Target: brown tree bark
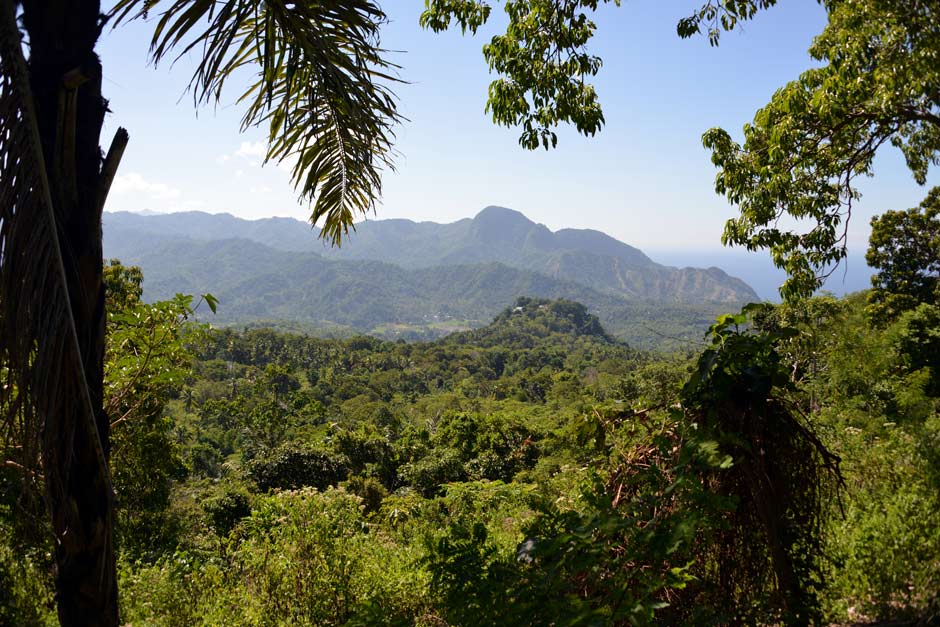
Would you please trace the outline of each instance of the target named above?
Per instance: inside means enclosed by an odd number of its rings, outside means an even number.
[[[105,319],[100,206],[102,157],[99,140],[107,105],[101,94],[101,63],[94,50],[103,23],[98,0],[23,0],[23,21],[28,37],[29,75],[69,290],[69,295],[85,374],[96,415],[98,437],[108,457],[109,420],[103,409],[103,367],[105,344]],[[56,599],[60,623],[65,626],[91,625],[114,626],[118,624],[117,592],[113,538],[113,500],[107,469],[101,467],[96,443],[82,421],[87,420],[83,407],[76,401],[74,410],[45,418],[45,429],[57,437],[43,439],[56,444],[43,452],[47,498],[55,537]],[[48,477],[57,477],[61,484],[50,486]]]

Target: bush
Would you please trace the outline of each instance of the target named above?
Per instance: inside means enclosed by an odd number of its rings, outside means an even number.
[[[248,464],[248,473],[250,478],[262,492],[276,489],[287,490],[312,487],[322,490],[335,485],[346,478],[347,472],[343,459],[325,451],[308,448],[302,445],[288,444],[280,447],[272,452],[255,459]]]
[[[306,489],[260,497],[256,507],[231,536],[228,555],[224,558],[179,553],[154,565],[122,565],[121,579],[124,620],[135,625],[205,626],[224,625],[262,626],[353,625],[415,625],[416,619],[429,615],[426,574],[415,567],[416,551],[371,533],[362,511],[360,499],[341,490],[318,491]]]
[[[27,626],[58,625],[53,604],[51,572],[43,569],[33,555],[18,554],[5,544],[0,543],[0,625],[16,625]]]
[[[899,426],[888,426],[878,438],[859,429],[847,429],[840,440],[849,488],[842,509],[846,517],[835,517],[830,533],[829,552],[835,557],[829,596],[830,612],[837,617],[844,616],[852,609],[851,619],[899,619],[914,620],[940,612],[940,527],[937,523],[937,513],[940,509],[940,491],[930,481],[940,469],[932,455],[936,455],[936,434],[940,432],[940,419],[934,417],[917,437]]]
[[[388,492],[381,482],[371,477],[367,477],[356,476],[350,478],[346,483],[344,487],[347,491],[359,497],[362,501],[364,513],[369,514],[379,511],[382,505],[384,499],[388,496]]]
[[[202,503],[202,509],[208,515],[211,527],[217,535],[224,537],[229,535],[240,520],[250,515],[251,509],[248,495],[242,492],[234,491],[226,491],[221,495],[209,498]]]

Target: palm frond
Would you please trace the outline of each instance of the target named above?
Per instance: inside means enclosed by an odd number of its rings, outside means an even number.
[[[106,478],[110,476],[96,425],[94,411],[85,375],[70,303],[58,234],[19,32],[13,0],[0,0],[0,413],[8,452],[18,466],[34,470],[43,451],[69,451],[76,427],[88,429]],[[55,474],[68,471],[69,463],[44,464],[45,481],[53,499],[65,499],[64,486],[67,478]],[[65,430],[44,427],[50,417],[73,414],[77,398],[84,417],[77,425],[74,421],[59,421],[70,426]]]
[[[292,181],[302,201],[312,202],[312,223],[324,218],[322,235],[338,245],[357,215],[370,212],[381,193],[382,169],[393,169],[392,154],[393,127],[401,120],[390,86],[398,81],[395,65],[387,60],[379,42],[379,30],[387,17],[372,0],[263,0],[174,0],[158,16],[150,49],[155,64],[170,56],[197,52],[202,55],[190,84],[196,104],[220,101],[225,84],[236,75],[253,72],[255,79],[239,99],[246,107],[241,130],[266,123],[269,134],[267,160],[291,164]],[[162,4],[157,0],[120,0],[111,13],[117,22],[146,16]]]

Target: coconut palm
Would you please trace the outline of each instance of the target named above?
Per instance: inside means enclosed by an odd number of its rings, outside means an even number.
[[[101,214],[129,134],[119,128],[104,157],[98,143],[107,106],[101,90],[101,64],[94,47],[104,26],[152,16],[155,27],[150,49],[155,63],[186,52],[200,57],[190,85],[196,104],[217,101],[232,74],[254,71],[255,80],[238,100],[245,106],[242,129],[265,124],[269,131],[268,159],[291,163],[293,182],[302,200],[311,202],[313,221],[324,220],[324,235],[338,244],[357,213],[373,210],[383,168],[389,167],[393,125],[399,120],[391,91],[395,69],[379,46],[378,31],[386,16],[370,0],[169,0],[122,0],[105,16],[98,0],[0,0],[0,414],[6,427],[8,463],[22,469],[25,479],[41,478],[55,542],[56,600],[62,625],[118,625],[117,592],[112,536],[114,496],[109,475],[109,418],[103,408],[103,368],[105,316],[102,265]]]

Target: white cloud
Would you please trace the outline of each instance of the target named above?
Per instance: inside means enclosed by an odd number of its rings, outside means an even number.
[[[267,156],[267,146],[264,142],[258,141],[254,142],[242,142],[236,151],[234,156],[242,157],[253,161],[256,160],[261,161]]]
[[[293,171],[298,162],[298,154],[290,154],[284,159],[277,163],[277,167],[291,175],[293,174]]]
[[[253,170],[262,166],[267,155],[268,146],[266,142],[260,141],[243,141],[234,152],[216,157],[216,163],[220,165],[231,164],[230,167],[235,166],[234,175],[240,177],[246,175],[246,170],[236,165],[240,164]],[[270,162],[277,169],[290,175],[298,161],[298,155],[290,154],[285,159]]]
[[[147,181],[141,174],[132,172],[124,175],[120,175],[116,176],[112,185],[110,193],[116,195],[124,195],[133,194],[142,195],[155,200],[169,200],[179,198],[180,192],[178,189],[163,183],[158,183]]]

